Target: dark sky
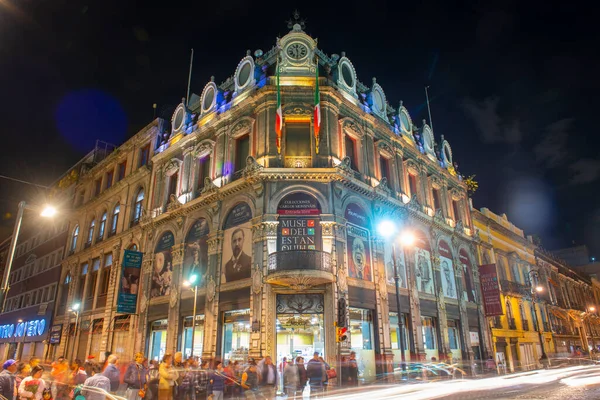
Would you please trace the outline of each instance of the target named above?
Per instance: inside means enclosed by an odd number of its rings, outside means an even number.
[[[429,84],[435,136],[446,135],[463,175],[475,174],[481,187],[474,197],[475,207],[487,207],[497,213],[507,212],[509,219],[528,233],[539,233],[548,249],[576,243],[585,244],[600,253],[600,205],[596,198],[600,179],[600,140],[594,123],[600,107],[597,94],[600,88],[600,40],[595,11],[572,2],[474,2],[424,1],[379,3],[370,1],[272,3],[237,0],[228,1],[160,2],[49,0],[0,0],[0,110],[3,145],[0,149],[0,173],[48,185],[92,147],[97,139],[119,144],[153,119],[153,102],[160,109],[177,104],[185,95],[190,49],[195,48],[192,90],[198,94],[213,74],[219,83],[231,75],[247,49],[268,51],[275,43],[275,38],[289,32],[286,22],[296,7],[306,22],[306,32],[319,39],[319,47],[328,54],[346,52],[363,83],[370,85],[372,76],[381,84],[392,107],[402,100],[416,122],[426,117],[424,86]],[[22,197],[35,201],[40,191],[0,180],[0,212],[13,212]],[[2,225],[11,226],[13,220],[5,219]]]

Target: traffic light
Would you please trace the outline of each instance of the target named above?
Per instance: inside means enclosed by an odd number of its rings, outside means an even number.
[[[346,327],[337,327],[336,330],[336,342],[340,343],[341,342],[345,342],[348,338],[347,332],[348,328]]]
[[[338,311],[337,326],[341,327],[345,327],[346,325],[346,302],[345,298],[342,297],[338,299]]]

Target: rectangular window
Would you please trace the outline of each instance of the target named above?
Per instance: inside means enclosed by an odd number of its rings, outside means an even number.
[[[80,300],[79,301],[83,300],[84,291],[86,278],[88,271],[88,264],[86,263],[82,265],[81,274],[81,275],[78,280],[77,295],[77,300]]]
[[[358,168],[356,160],[356,143],[350,136],[346,135],[344,143],[345,147],[345,152],[346,156],[350,159],[350,166],[354,171],[358,171]]]
[[[389,312],[389,318],[392,350],[400,350],[400,339],[398,323],[398,314],[394,312]],[[404,345],[404,349],[407,350],[408,348],[407,332],[406,327],[406,315],[401,313],[403,322],[402,329],[402,337]]]
[[[205,179],[210,176],[209,172],[210,166],[209,161],[210,163],[210,158],[208,155],[198,160],[198,189],[203,189],[205,184]]]
[[[100,179],[95,180],[94,192],[94,196],[98,196],[101,192],[102,184],[102,178],[98,178]]]
[[[454,200],[453,198],[452,203],[452,204],[454,216],[455,221],[459,221],[462,220],[460,212],[460,205],[458,200]]]
[[[417,178],[415,175],[411,174],[409,174],[408,179],[409,177],[409,182],[410,194],[411,198],[416,195],[417,195],[418,190],[417,187]]]
[[[426,350],[431,350],[436,349],[435,328],[434,318],[428,317],[422,317],[422,332],[424,345]]]
[[[111,187],[113,182],[114,172],[112,169],[111,171],[107,172],[106,177],[106,189],[110,188]]]
[[[437,210],[442,208],[442,206],[441,193],[439,189],[433,188],[432,191],[433,196],[434,210]]]
[[[380,155],[379,157],[380,161],[380,171],[381,179],[386,178],[389,184],[391,184],[390,179],[390,163],[388,159]]]
[[[140,159],[139,166],[141,167],[147,165],[149,161],[149,158],[150,146],[148,143],[147,145],[140,149]]]
[[[99,295],[106,295],[108,291],[110,276],[111,269],[112,265],[112,254],[106,254],[104,261],[104,267],[101,273],[101,279],[99,291]]]
[[[249,135],[246,135],[236,140],[235,163],[235,172],[239,171],[245,168],[246,164],[246,158],[248,157],[250,149]]]
[[[178,177],[178,173],[174,173],[174,174],[170,176],[169,181],[169,188],[168,195],[177,195]]]
[[[290,123],[285,126],[286,142],[286,148],[285,146],[286,156],[297,157],[311,157],[311,143],[310,124],[306,123]]]
[[[353,351],[361,352],[364,350],[373,350],[373,318],[372,311],[368,309],[354,308],[349,308],[349,326],[351,347]]]
[[[457,350],[460,348],[459,345],[458,326],[457,322],[452,320],[448,320],[448,328],[449,346],[451,350]]]
[[[117,182],[122,180],[123,179],[124,179],[126,171],[126,166],[127,162],[126,161],[122,161],[124,162],[119,163],[117,169]]]

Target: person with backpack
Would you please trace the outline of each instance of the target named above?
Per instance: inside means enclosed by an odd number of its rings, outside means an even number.
[[[98,364],[94,364],[92,368],[92,376],[86,379],[83,386],[81,390],[81,395],[84,396],[85,400],[106,400],[106,394],[110,392],[111,388],[111,382],[108,377],[102,374],[102,366]]]
[[[145,397],[147,386],[147,372],[143,365],[144,357],[143,353],[139,352],[134,355],[134,361],[129,364],[124,375],[123,381],[127,386],[125,397],[129,400],[140,400]]]
[[[257,365],[253,358],[249,359],[249,364],[247,368],[242,375],[241,385],[244,391],[245,398],[253,400],[259,396],[258,380]]]

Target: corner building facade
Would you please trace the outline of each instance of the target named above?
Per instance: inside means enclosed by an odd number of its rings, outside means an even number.
[[[143,351],[155,360],[167,352],[181,351],[188,355],[244,361],[249,357],[309,356],[317,350],[332,364],[338,355],[334,324],[338,319],[338,307],[344,304],[350,339],[341,346],[342,355],[356,350],[362,377],[368,380],[400,363],[399,335],[406,337],[406,359],[474,360],[490,353],[489,332],[482,313],[476,255],[466,187],[453,167],[451,146],[443,138],[437,145],[429,125],[415,126],[404,106],[392,110],[375,78],[370,88],[358,81],[352,64],[345,54],[328,56],[297,26],[270,51],[242,58],[233,77],[218,86],[211,80],[200,95],[176,107],[169,129],[163,122],[157,140],[146,213],[141,222],[144,254],[134,351]],[[401,309],[396,308],[392,247],[375,229],[386,218],[415,233],[418,241],[412,248],[396,247]],[[315,85],[318,78],[320,91],[320,132],[315,135]],[[283,123],[280,136],[276,130],[278,81],[281,95]],[[183,283],[197,276],[195,291]],[[398,329],[398,317],[403,319],[403,333]],[[195,320],[193,314],[195,292],[197,300]]]

